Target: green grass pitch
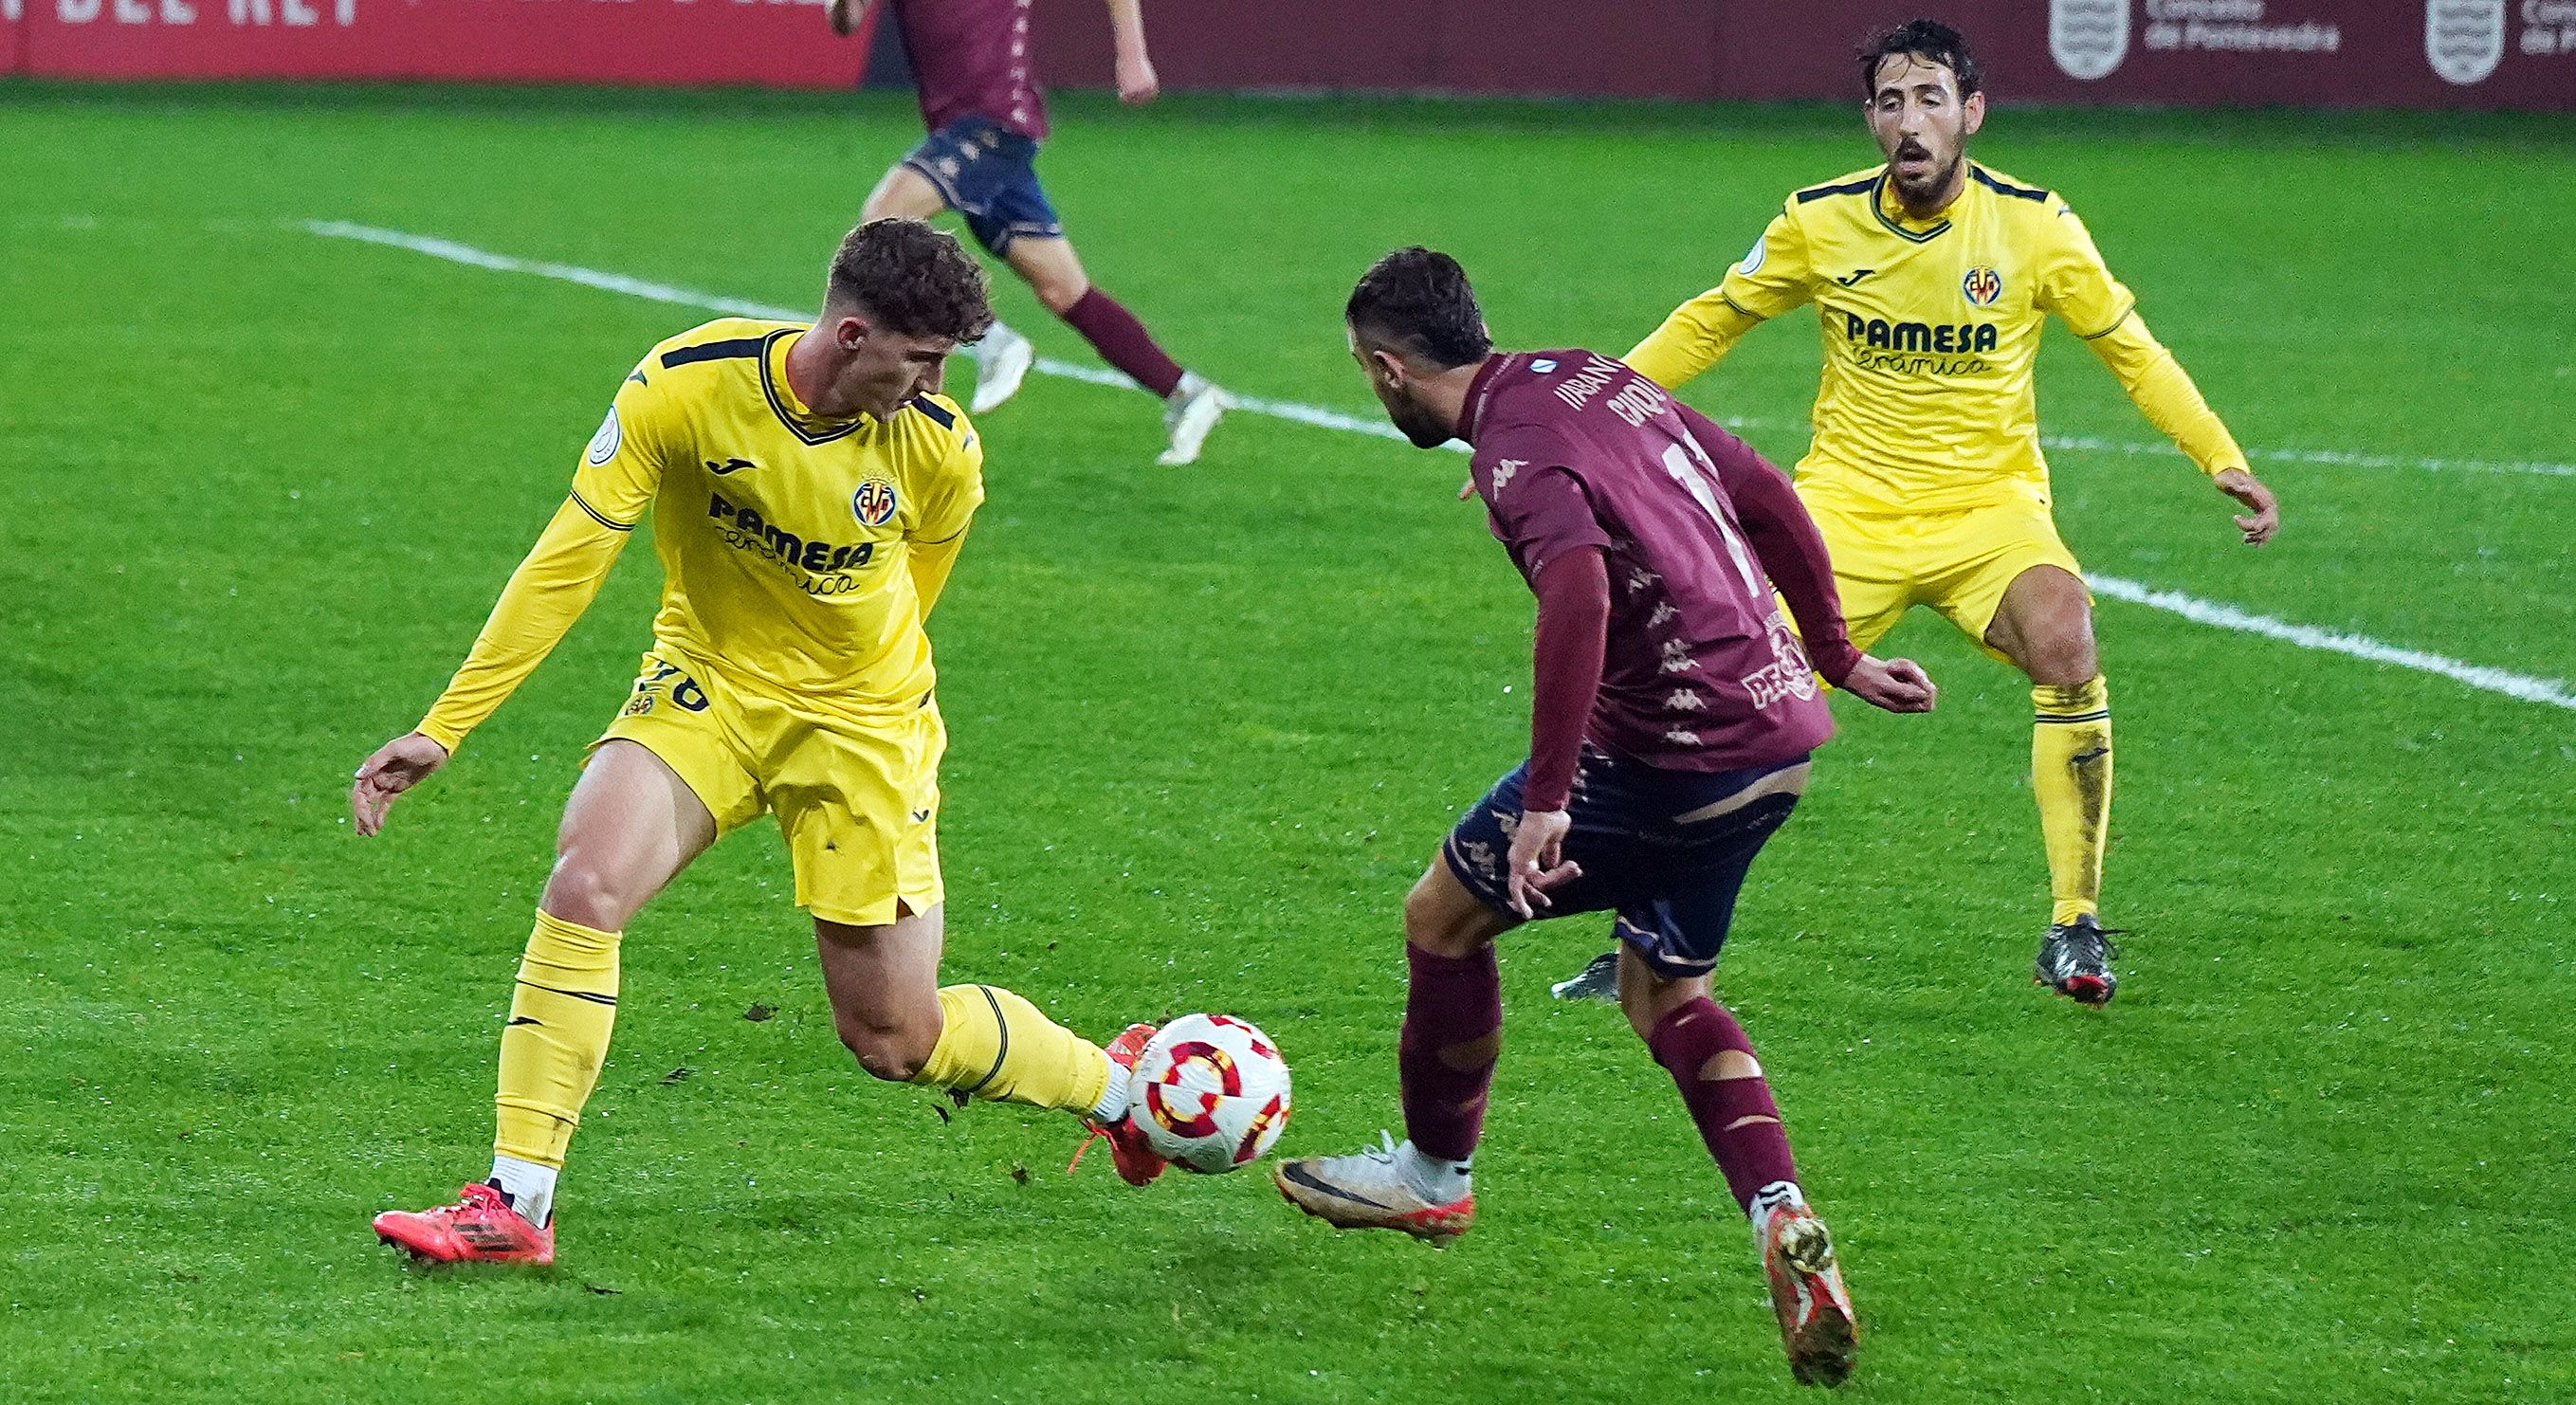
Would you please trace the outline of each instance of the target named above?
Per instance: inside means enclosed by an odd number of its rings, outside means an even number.
[[[373,843],[345,826],[350,769],[427,706],[552,504],[624,368],[699,312],[297,232],[302,218],[353,220],[768,302],[804,304],[865,189],[918,133],[906,98],[67,88],[0,84],[0,1001],[0,1400],[355,1401],[1792,1399],[1743,1227],[1664,1078],[1606,1007],[1553,1008],[1544,985],[1597,949],[1597,920],[1534,928],[1505,946],[1508,1029],[1472,1235],[1445,1253],[1302,1221],[1254,1174],[1125,1188],[1099,1164],[1066,1178],[1070,1121],[872,1085],[834,1040],[774,832],[724,844],[631,928],[618,1041],[562,1189],[562,1266],[537,1274],[415,1272],[372,1241],[369,1214],[440,1197],[485,1166],[494,1039],[564,790],[629,678],[657,577],[639,548],[555,659]],[[2107,916],[2131,929],[2119,1003],[2089,1015],[2026,984],[2043,903],[2022,684],[1920,614],[1894,639],[1946,685],[1932,719],[1843,712],[1811,801],[1759,866],[1719,983],[1756,1037],[1863,1310],[1862,1401],[2576,1399],[2569,924],[2576,881],[2576,712],[2105,599],[2098,612],[2122,742]],[[950,971],[1014,986],[1086,1032],[1198,1008],[1244,1012],[1281,1039],[1299,1079],[1286,1151],[1345,1150],[1393,1123],[1399,897],[1452,817],[1523,745],[1528,600],[1455,487],[1459,458],[1243,415],[1190,471],[1154,469],[1155,406],[1139,395],[1041,378],[987,422],[991,498],[936,625],[949,719]],[[2376,457],[2260,463],[2287,505],[2281,540],[2248,552],[2186,463],[2114,450],[2055,454],[2065,535],[2100,573],[2533,677],[2576,675],[2575,460],[2576,144],[2566,121],[2062,114],[2000,110],[1978,154],[2068,198],[2246,444]],[[1138,114],[1073,99],[1043,168],[1093,271],[1191,364],[1246,392],[1360,410],[1336,312],[1369,258],[1415,240],[1460,254],[1506,344],[1623,348],[1740,253],[1784,192],[1867,162],[1847,111],[1176,101]],[[1690,394],[1785,462],[1802,448],[1815,336],[1800,317],[1759,334]],[[2153,436],[2082,348],[2054,332],[2041,379],[2047,429],[2126,442]],[[1080,350],[1013,285],[1003,311],[1058,356]]]

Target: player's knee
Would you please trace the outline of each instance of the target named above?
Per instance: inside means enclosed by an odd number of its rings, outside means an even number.
[[[915,1078],[929,1059],[938,1036],[935,1028],[925,1032],[902,1025],[883,1024],[846,1014],[835,1018],[839,1037],[868,1075],[884,1081],[907,1082]]]
[[[544,911],[561,920],[605,932],[621,931],[635,906],[630,896],[579,849],[563,852],[551,873],[540,904]]]
[[[2076,625],[2032,642],[2025,654],[2024,666],[2032,681],[2043,686],[2071,687],[2088,681],[2098,673],[2098,653],[2088,622]]]
[[[1041,303],[1051,314],[1061,317],[1067,313],[1088,294],[1091,286],[1086,277],[1078,275],[1068,276],[1052,273],[1034,273],[1026,275],[1031,289]]]
[[[1446,873],[1435,869],[1408,893],[1404,903],[1403,922],[1407,943],[1435,955],[1454,958],[1471,955],[1489,939],[1470,919],[1473,910],[1463,909],[1453,893],[1441,886]]]

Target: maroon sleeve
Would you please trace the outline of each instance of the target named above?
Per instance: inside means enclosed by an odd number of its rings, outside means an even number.
[[[1697,411],[1676,401],[1675,408],[1713,463],[1763,569],[1788,603],[1810,660],[1827,683],[1841,685],[1862,654],[1849,640],[1828,553],[1819,531],[1785,475],[1745,443]]]
[[[1606,562],[1601,549],[1585,547],[1558,554],[1539,570],[1532,584],[1539,600],[1534,650],[1531,753],[1522,797],[1524,811],[1561,810],[1568,802],[1584,736],[1603,674],[1610,604]]]

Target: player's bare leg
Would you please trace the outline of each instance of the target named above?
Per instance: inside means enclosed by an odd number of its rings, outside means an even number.
[[[466,1187],[456,1202],[421,1212],[386,1212],[373,1222],[378,1237],[425,1260],[550,1263],[554,1246],[550,1204],[566,1147],[604,1060],[616,1012],[618,936],[628,919],[714,841],[717,828],[703,803],[657,756],[637,742],[611,739],[594,753],[568,800],[558,834],[558,858],[541,900],[502,1038],[494,1165],[490,1181]]]
[[[1857,1323],[1827,1229],[1804,1201],[1780,1118],[1749,1042],[1730,1014],[1712,1000],[1707,976],[1671,979],[1656,972],[1634,948],[1622,942],[1619,952],[1619,1000],[1631,1026],[1673,1077],[1705,1143],[1751,1223],[1794,1377],[1802,1383],[1834,1385],[1849,1376],[1857,1337]]]
[[[1287,1200],[1307,1213],[1342,1228],[1392,1228],[1441,1245],[1467,1231],[1474,1217],[1471,1162],[1501,1041],[1499,979],[1492,942],[1516,922],[1472,895],[1437,858],[1406,898],[1404,915],[1409,973],[1407,1012],[1398,1051],[1408,1140],[1399,1144],[1386,1134],[1378,1146],[1345,1156],[1294,1158],[1277,1163],[1273,1179]]]
[[[928,220],[948,208],[937,187],[917,171],[899,163],[886,171],[864,202],[861,218],[863,223],[883,218],[896,217]]]
[[[2108,691],[2099,668],[2089,600],[2080,580],[2058,566],[2042,565],[2025,570],[2008,586],[1984,641],[2013,660],[2031,679],[2034,706],[2033,775],[2051,878],[2052,913],[2034,968],[2035,980],[2090,1006],[2106,1005],[2117,989],[2111,962],[2117,952],[2106,939],[2098,917],[2099,890],[2114,776]]]
[[[1175,466],[1193,462],[1227,405],[1223,392],[1210,382],[1183,369],[1163,351],[1135,315],[1091,283],[1068,239],[1024,236],[1011,239],[1002,255],[1048,309],[1081,334],[1109,363],[1164,400],[1168,446],[1157,462]],[[979,384],[976,408],[982,409],[984,396]]]
[[[964,1095],[1074,1112],[1097,1134],[1109,1138],[1119,1175],[1135,1185],[1151,1182],[1166,1165],[1127,1119],[1127,1073],[1153,1031],[1150,1025],[1129,1026],[1105,1051],[1051,1021],[1020,995],[986,985],[937,985],[944,934],[943,907],[913,913],[899,907],[893,922],[855,925],[817,918],[818,953],[837,1033],[867,1073],[882,1080],[930,1085]]]

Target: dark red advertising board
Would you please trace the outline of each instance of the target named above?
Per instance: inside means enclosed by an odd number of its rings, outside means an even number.
[[[1741,0],[1147,0],[1156,59],[1168,88],[1373,90],[1709,99],[1853,98],[1850,48],[1869,27],[1931,8],[1961,26],[1985,53],[1998,99],[2075,104],[2378,106],[2576,111],[2576,0],[1945,0],[1804,0],[1793,6]],[[837,87],[857,81],[862,47],[827,35],[818,0],[0,0],[0,69],[76,77],[360,77]],[[1037,46],[1044,75],[1062,86],[1100,86],[1109,80],[1109,34],[1101,0],[1038,0]]]
[[[864,58],[859,46],[830,36],[818,6],[805,0],[279,0],[0,0],[26,7],[26,69],[39,74],[98,78],[229,77],[451,79],[656,85],[741,84],[788,87],[850,86]]]

